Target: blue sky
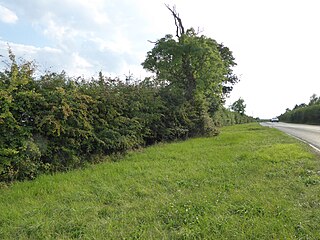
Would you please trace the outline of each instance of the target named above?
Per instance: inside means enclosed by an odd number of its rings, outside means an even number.
[[[176,6],[186,28],[192,27],[202,29],[202,34],[222,42],[232,50],[238,65],[235,69],[241,80],[236,86],[227,101],[227,105],[242,97],[247,105],[247,114],[264,118],[276,116],[298,103],[308,102],[313,92],[320,96],[319,61],[320,52],[319,15],[320,3],[316,0],[214,0],[210,1],[204,0],[169,0],[164,3]],[[140,65],[147,53],[153,46],[148,40],[154,41],[168,34],[175,34],[175,28],[173,19],[163,2],[154,0],[4,0],[0,0],[0,55],[7,56],[7,48],[8,44],[16,55],[36,62],[40,71],[50,70],[59,72],[64,70],[71,76],[95,76],[102,70],[106,75],[124,77],[130,73],[139,78],[147,75]]]

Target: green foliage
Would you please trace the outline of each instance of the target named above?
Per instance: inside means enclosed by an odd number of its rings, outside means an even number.
[[[214,120],[216,125],[219,126],[228,126],[236,124],[240,124],[253,122],[257,121],[254,118],[234,111],[231,111],[223,107],[221,107],[214,115]]]
[[[31,63],[17,64],[14,56],[10,51],[11,68],[1,73],[0,98],[1,102],[0,123],[1,142],[0,155],[0,181],[6,181],[32,179],[42,172],[49,172],[62,171],[80,167],[88,161],[96,161],[95,156],[107,154],[122,153],[132,149],[166,140],[173,140],[188,137],[189,130],[187,124],[192,125],[192,119],[187,118],[186,114],[189,110],[187,103],[185,109],[177,108],[171,100],[181,101],[178,96],[168,93],[148,79],[136,85],[123,84],[120,80],[107,78],[100,73],[99,78],[88,81],[81,79],[74,80],[68,77],[65,72],[59,73],[47,73],[36,80],[32,75]]]
[[[13,53],[9,49],[10,68],[0,73],[0,181],[7,181],[33,179],[39,174],[47,172],[65,171],[80,167],[91,161],[96,162],[98,156],[123,153],[129,150],[164,141],[183,139],[195,136],[210,136],[218,134],[217,125],[212,116],[221,104],[225,95],[225,86],[229,83],[236,83],[231,78],[232,73],[231,66],[235,65],[230,51],[213,40],[204,36],[198,37],[191,28],[178,42],[169,35],[158,41],[154,49],[150,52],[144,64],[145,68],[157,73],[155,78],[148,78],[141,82],[133,84],[128,81],[124,83],[118,79],[107,78],[100,72],[98,79],[87,80],[79,78],[75,79],[68,77],[65,72],[57,73],[48,72],[36,78],[33,74],[35,65],[31,62],[17,62]]]
[[[33,64],[28,62],[17,63],[11,50],[9,50],[9,58],[11,62],[10,69],[0,73],[0,144],[0,180],[8,180],[31,178],[31,179],[35,177],[38,163],[36,155],[36,146],[32,146],[32,126],[34,109],[35,107],[34,100],[41,97],[34,89],[35,86],[32,78],[33,70]]]
[[[287,109],[285,113],[281,114],[279,117],[280,121],[287,122],[295,123],[314,124],[320,124],[320,102],[318,97],[314,94],[310,97],[310,101],[308,105],[303,103],[299,105],[296,105],[292,110],[288,109]]]
[[[320,104],[320,97],[319,97],[315,94],[313,94],[310,98],[309,105],[308,103],[309,106],[313,105]]]
[[[177,109],[170,109],[171,115],[183,114],[183,121],[178,121],[172,126],[177,126],[176,130],[178,135],[194,136],[216,134],[216,128],[211,117],[221,104],[225,96],[233,88],[229,85],[235,84],[238,80],[232,72],[232,68],[235,64],[234,59],[230,50],[212,39],[205,36],[198,36],[193,29],[189,29],[176,39],[171,35],[167,35],[156,42],[154,48],[148,52],[146,60],[142,64],[145,69],[155,74],[154,78],[156,82],[163,86],[164,94],[171,95],[166,98],[174,101]],[[186,111],[181,113],[181,109]]]
[[[231,110],[232,110],[242,115],[246,114],[245,113],[246,104],[245,106],[244,101],[242,98],[239,98],[238,100],[234,102],[231,106]]]

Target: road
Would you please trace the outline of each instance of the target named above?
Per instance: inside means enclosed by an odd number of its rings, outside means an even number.
[[[266,126],[278,129],[301,140],[307,143],[313,147],[320,151],[320,126],[310,125],[300,124],[296,124],[277,122],[265,122],[261,123],[262,126]]]

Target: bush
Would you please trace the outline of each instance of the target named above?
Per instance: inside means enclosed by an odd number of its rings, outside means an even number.
[[[315,105],[306,106],[287,111],[283,114],[279,116],[280,121],[287,122],[295,123],[312,124],[320,124],[320,104],[313,104]]]
[[[239,114],[241,113],[231,111],[223,107],[222,107],[217,111],[215,112],[213,117],[215,122],[215,125],[220,126],[227,126],[236,124],[240,124],[252,122],[257,121],[252,117],[250,117],[244,114]]]
[[[217,126],[246,122],[247,118],[223,109],[214,115],[217,106],[209,105],[206,99],[200,95],[190,101],[178,89],[168,85],[160,85],[148,78],[137,84],[125,84],[118,79],[105,78],[101,73],[98,79],[85,80],[69,78],[65,72],[59,73],[47,73],[36,79],[33,75],[33,64],[28,62],[17,63],[13,55],[10,51],[11,68],[0,73],[0,181],[7,181],[31,179],[44,172],[64,171],[80,167],[89,162],[98,162],[95,157],[106,155],[123,153],[129,150],[163,141],[168,141],[196,136],[212,136],[218,133]]]

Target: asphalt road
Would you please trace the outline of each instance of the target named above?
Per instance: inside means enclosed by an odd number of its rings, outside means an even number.
[[[300,124],[296,124],[277,122],[265,122],[261,123],[262,126],[266,126],[278,129],[301,140],[309,144],[313,147],[320,151],[320,126],[310,125]]]

